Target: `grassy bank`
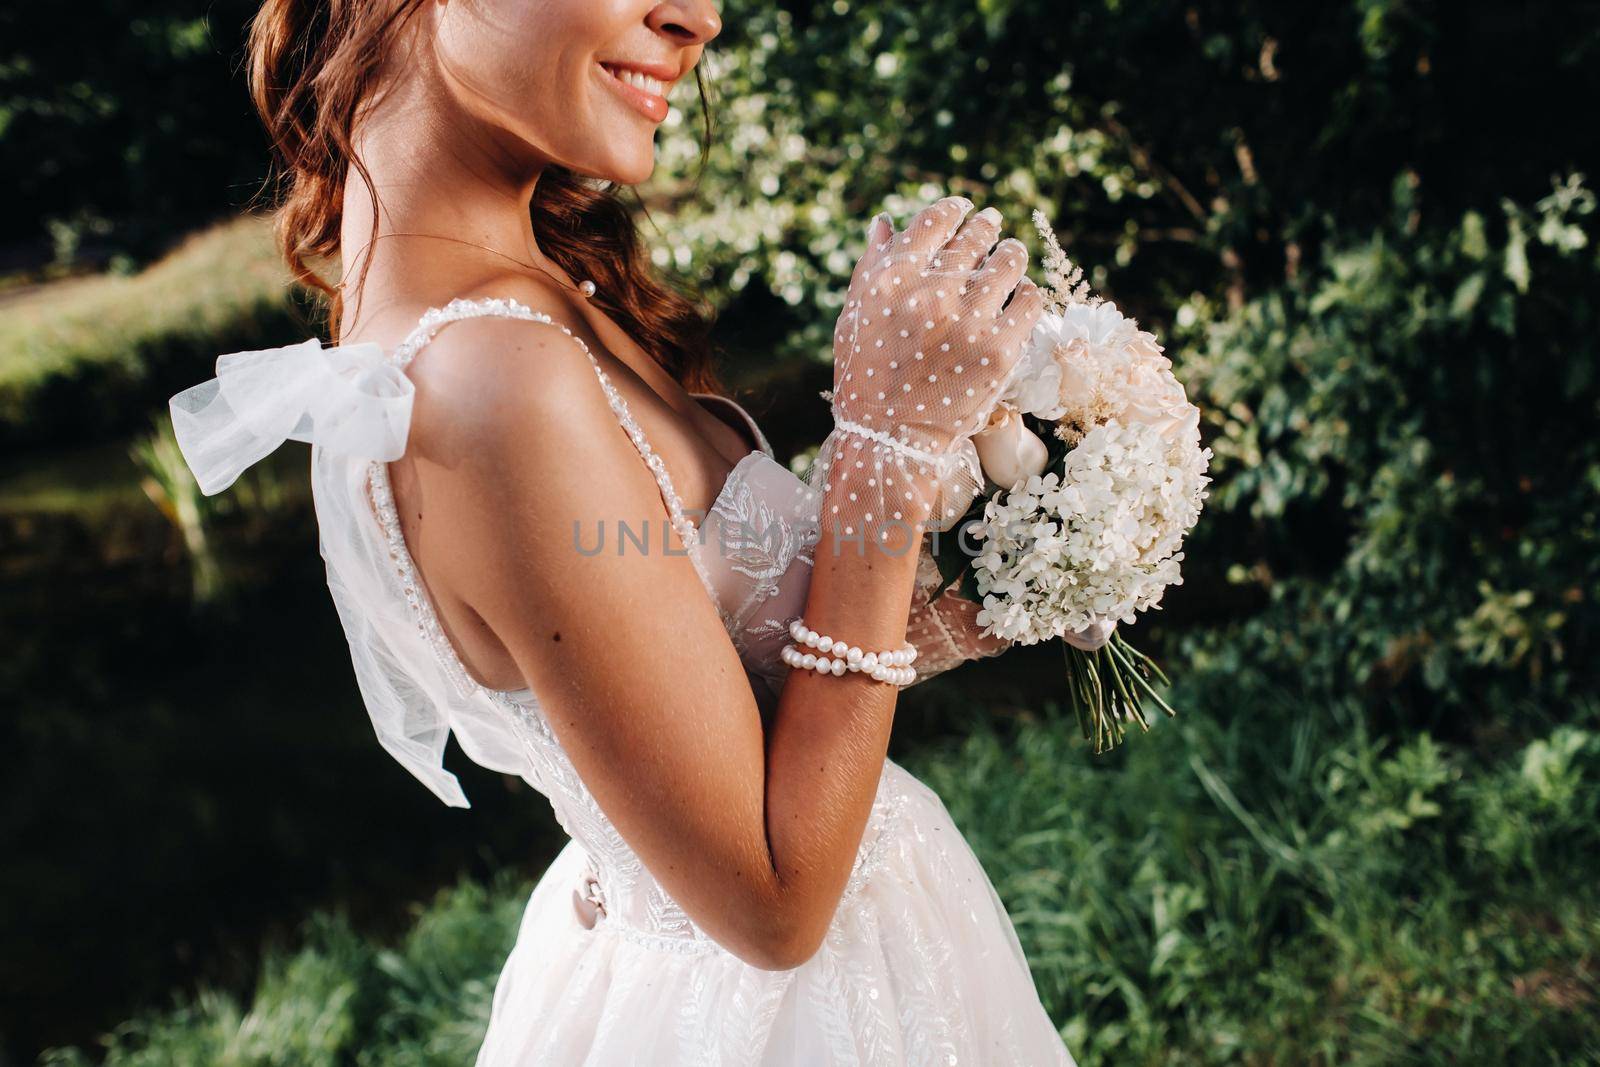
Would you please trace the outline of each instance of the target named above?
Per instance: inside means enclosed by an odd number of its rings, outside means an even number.
[[[27,446],[110,439],[142,427],[172,392],[204,376],[220,353],[293,341],[308,335],[308,321],[273,247],[269,222],[248,215],[199,232],[143,271],[129,275],[107,274],[52,283],[8,297],[0,311],[0,445]]]
[[[169,395],[209,375],[218,354],[291,343],[321,332],[306,294],[292,282],[273,245],[269,219],[244,215],[195,232],[169,254],[135,275],[104,274],[55,281],[0,296],[0,446],[38,451],[42,446],[106,444],[148,431],[150,416],[163,410]],[[829,383],[828,369],[812,360],[773,360],[768,337],[744,337],[750,324],[724,323],[732,343],[723,360],[727,386],[754,405],[766,431],[784,456],[815,442],[816,422],[826,410],[815,394]]]
[[[1083,1064],[1572,1063],[1600,1055],[1596,1001],[1600,906],[1587,891],[1600,873],[1596,809],[1600,788],[1600,736],[1596,708],[1514,750],[1485,759],[1420,736],[1385,743],[1344,727],[1352,708],[1262,703],[1257,714],[1231,720],[1190,715],[1110,760],[1092,761],[1064,719],[1024,717],[919,751],[905,762],[942,795],[1010,908],[1047,1007]],[[272,955],[248,997],[205,992],[123,1026],[107,1039],[107,1065],[458,1064],[469,1062],[485,1024],[494,977],[511,943],[528,884],[504,877],[490,886],[462,883],[418,909],[413,929],[396,944],[372,944],[336,915],[313,918],[297,951]],[[45,1057],[55,1067],[90,1063],[90,1053],[64,1050]]]

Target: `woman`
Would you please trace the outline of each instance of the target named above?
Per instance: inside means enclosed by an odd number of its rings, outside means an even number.
[[[537,886],[498,985],[479,1064],[1071,1064],[1040,1004],[1009,918],[938,799],[884,756],[899,687],[999,648],[976,637],[970,604],[927,595],[936,578],[919,538],[960,511],[980,486],[971,435],[986,421],[1041,307],[1018,241],[997,241],[998,214],[953,197],[924,210],[901,232],[875,218],[836,333],[835,422],[808,485],[782,465],[744,409],[713,393],[703,326],[690,305],[648,276],[625,213],[590,178],[624,186],[647,178],[669,87],[689,75],[721,24],[708,0],[336,0],[271,0],[252,27],[252,85],[287,174],[279,235],[298,274],[319,286],[308,256],[341,255],[346,279],[332,295],[338,342],[223,356],[215,379],[173,398],[174,426],[205,492],[216,492],[287,437],[311,441],[321,546],[362,691],[383,745],[449,804],[467,803],[440,756],[451,731],[474,761],[524,778],[547,795],[573,839]]]

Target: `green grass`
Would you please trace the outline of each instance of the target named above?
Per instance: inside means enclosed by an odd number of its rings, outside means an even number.
[[[1093,764],[1062,725],[1027,724],[1009,740],[985,730],[919,764],[983,859],[1017,924],[1046,1004],[1085,1063],[1567,1063],[1600,1050],[1595,1011],[1600,905],[1593,897],[1600,734],[1568,726],[1486,765],[1422,736],[1387,743],[1343,732],[1330,708],[1294,704],[1222,725],[1196,713],[1130,745],[1118,760]]]
[[[1584,726],[1565,725],[1489,760],[1442,747],[1424,735],[1387,743],[1335,724],[1352,709],[1285,702],[1230,720],[1189,715],[1107,759],[1090,758],[1066,718],[1022,718],[920,750],[906,764],[939,792],[986,866],[1012,914],[1046,1005],[1082,1064],[1499,1064],[1591,1062],[1600,1051],[1600,904],[1591,893],[1600,869],[1600,713],[1583,708]],[[247,1000],[206,991],[125,1025],[106,1040],[109,1065],[454,1064],[469,1062],[484,1027],[494,978],[513,939],[527,885],[505,877],[490,888],[462,883],[419,910],[414,928],[393,948],[369,942],[335,916],[312,918],[299,951],[271,956]],[[45,1058],[58,1067],[92,1062],[84,1051],[59,1051]]]
[[[342,917],[319,915],[307,922],[303,947],[267,958],[249,1003],[213,990],[203,991],[170,1009],[125,1024],[109,1037],[105,1063],[138,1067],[315,1067],[340,1063],[395,1067],[470,1064],[486,1026],[495,979],[514,935],[529,886],[503,877],[487,888],[467,882],[443,892],[426,908],[418,908],[415,924],[399,945],[386,948],[359,937]],[[63,1067],[90,1064],[96,1059],[78,1049],[47,1053],[42,1061]]]
[[[109,274],[55,282],[8,296],[0,307],[0,442],[28,445],[108,439],[141,427],[172,392],[205,376],[221,352],[299,340],[311,333],[295,289],[275,252],[268,220],[245,216],[197,233],[165,257],[135,275]]]

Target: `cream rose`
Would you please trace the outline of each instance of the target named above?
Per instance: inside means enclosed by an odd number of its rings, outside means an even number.
[[[991,414],[986,427],[974,435],[973,439],[984,474],[996,484],[1009,489],[1044,470],[1048,458],[1045,444],[1024,425],[1021,412],[1009,403],[1002,400]]]
[[[1141,424],[1155,427],[1170,444],[1189,439],[1198,432],[1199,411],[1188,401],[1184,388],[1170,371],[1171,362],[1165,356],[1156,355],[1135,358],[1120,366],[1109,368],[1106,378],[1102,380],[1103,414],[1126,425]]]

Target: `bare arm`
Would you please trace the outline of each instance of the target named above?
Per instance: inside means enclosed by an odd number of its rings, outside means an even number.
[[[845,887],[883,768],[897,690],[864,674],[794,673],[783,690],[768,737],[737,652],[675,535],[654,479],[614,419],[584,354],[569,337],[548,326],[503,320],[458,323],[429,353],[454,359],[462,388],[451,442],[417,464],[439,537],[453,545],[431,577],[472,608],[511,654],[587,788],[652,874],[708,935],[755,966],[795,967],[817,950]],[[894,648],[904,640],[917,558],[915,551],[886,552],[844,539],[824,521],[804,616],[809,625],[868,649]],[[648,531],[649,552],[618,548],[617,522]],[[825,492],[822,513],[851,490],[842,482]],[[1017,263],[993,302],[998,305],[1022,271]],[[1012,347],[1028,320],[993,343]],[[608,532],[604,552],[591,550],[602,526]],[[920,536],[921,524],[906,519],[909,535]]]
[[[469,603],[512,654],[584,783],[650,871],[708,934],[752,964],[773,969],[796,966],[815,951],[845,885],[882,769],[897,690],[859,673],[827,678],[801,671],[785,686],[769,739],[740,660],[705,589],[674,535],[661,550],[669,518],[655,482],[608,407],[586,358],[572,340],[551,327],[499,319],[454,325],[450,348],[437,341],[429,355],[451,359],[462,378],[496,382],[462,406],[472,414],[448,468],[418,461],[438,541],[453,545],[433,579]],[[903,640],[916,556],[835,547],[831,532],[823,530],[805,616],[815,626],[866,647],[890,648]],[[619,555],[616,523],[649,534],[647,554],[630,541]],[[605,551],[591,552],[603,526]]]

